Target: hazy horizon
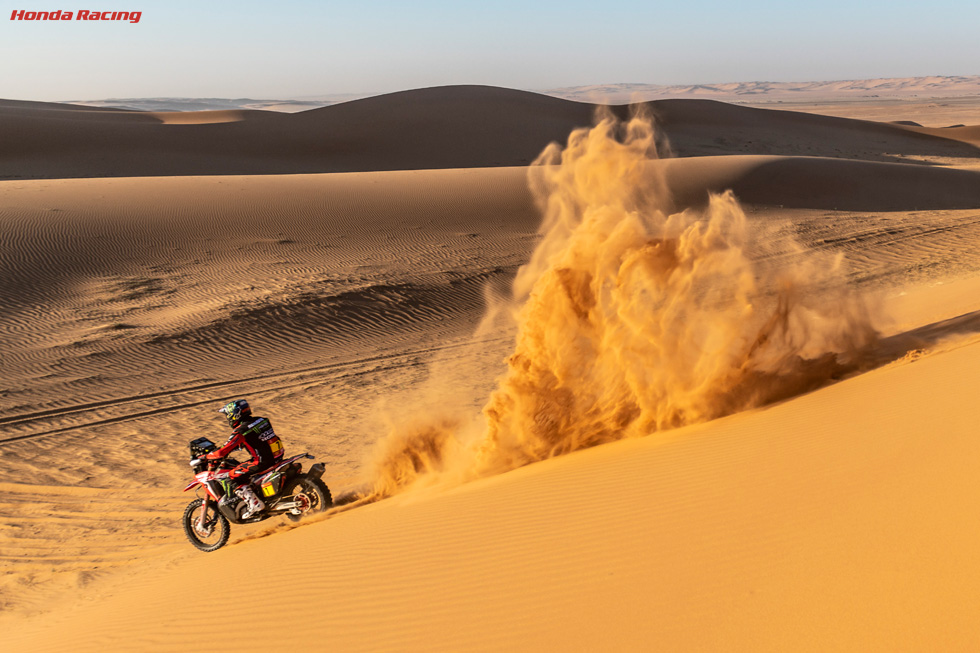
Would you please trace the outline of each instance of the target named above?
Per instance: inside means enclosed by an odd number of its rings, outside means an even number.
[[[568,91],[593,87],[661,87],[666,88],[692,86],[714,87],[732,85],[772,84],[776,85],[787,84],[814,85],[891,80],[911,80],[937,77],[953,79],[966,78],[980,80],[980,75],[938,75],[877,78],[768,80],[718,80],[711,82],[683,82],[671,85],[637,81],[631,82],[600,82],[569,86],[542,88],[526,88],[514,89],[543,94],[559,91]],[[428,87],[410,87],[399,89],[353,93],[291,95],[268,97],[249,95],[230,97],[206,96],[167,96],[163,95],[135,97],[65,98],[56,102],[86,101],[97,102],[116,100],[140,100],[163,99],[198,100],[240,100],[306,102],[314,103],[331,101],[335,102],[364,97],[370,97],[410,90],[443,86],[452,86],[458,84],[447,84]],[[477,83],[461,83],[460,85],[484,85]],[[499,86],[506,89],[513,87]]]
[[[10,21],[11,12],[72,8],[6,2],[0,37],[0,52],[13,64],[5,71],[0,96],[11,99],[54,101],[149,97],[280,98],[378,94],[413,88],[454,84],[483,84],[533,90],[605,84],[712,84],[745,81],[793,82],[977,74],[980,46],[973,34],[980,6],[960,0],[947,0],[913,13],[911,3],[866,3],[861,6],[834,0],[818,8],[788,7],[766,0],[752,0],[728,7],[697,0],[666,8],[630,1],[612,9],[584,2],[523,4],[510,0],[482,6],[464,6],[437,0],[425,0],[408,5],[387,0],[357,4],[295,0],[272,5],[246,0],[229,9],[178,0],[135,3],[112,9],[142,11],[141,22]]]

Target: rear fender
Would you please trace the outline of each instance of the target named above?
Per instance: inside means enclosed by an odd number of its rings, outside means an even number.
[[[277,465],[272,471],[279,471],[296,461],[303,459],[313,459],[314,457],[308,453],[304,453],[289,458],[284,460]]]
[[[282,461],[269,471],[262,476],[262,480],[277,472],[281,473],[287,477],[293,476],[295,470],[301,469],[301,464],[296,461],[306,458],[313,459],[314,457],[308,453],[304,453],[289,458]]]

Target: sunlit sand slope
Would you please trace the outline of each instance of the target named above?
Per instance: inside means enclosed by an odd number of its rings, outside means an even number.
[[[88,595],[114,570],[133,568],[161,552],[191,554],[175,519],[186,502],[186,442],[203,434],[217,440],[224,432],[211,404],[244,394],[273,419],[292,451],[309,450],[328,465],[328,481],[335,490],[355,482],[368,448],[388,428],[376,416],[379,397],[393,406],[413,405],[412,391],[435,367],[452,370],[455,393],[471,394],[478,411],[511,348],[512,335],[493,335],[467,342],[483,310],[483,283],[505,284],[533,247],[539,218],[527,190],[524,169],[497,169],[291,176],[14,181],[0,186],[0,261],[6,310],[0,320],[3,380],[0,384],[0,464],[13,487],[0,515],[0,601],[13,612],[50,610],[65,589]],[[772,230],[761,232],[752,255],[779,266],[793,255],[777,246],[784,231],[794,232],[807,248],[838,252],[846,258],[856,283],[889,291],[909,282],[927,283],[980,270],[974,243],[980,235],[978,210],[910,209],[946,200],[927,189],[902,188],[909,210],[875,214],[817,209],[788,210],[765,207],[793,192],[806,194],[815,207],[853,201],[892,203],[889,179],[868,174],[859,192],[841,192],[851,180],[811,188],[812,172],[896,166],[802,159],[797,177],[760,195],[751,219]],[[756,157],[703,157],[666,162],[671,185],[701,199],[706,190],[747,183],[769,159]],[[914,310],[896,328],[908,329],[973,311],[971,301],[943,301],[921,321]],[[74,488],[90,488],[93,498],[76,499]]]
[[[662,648],[669,650],[970,650],[980,643],[979,569],[975,562],[980,494],[974,462],[980,454],[975,426],[980,416],[971,382],[980,363],[980,344],[971,344],[869,373],[788,403],[659,436],[606,445],[448,491],[409,495],[129,579],[128,585],[108,587],[98,600],[4,632],[0,640],[19,650],[101,650],[107,646],[176,651],[234,639],[247,650],[312,647],[346,650],[573,650]],[[270,618],[249,618],[245,639],[241,620],[217,617],[201,624],[201,610],[216,605],[239,605],[244,589],[227,583],[258,560],[275,561],[250,572],[248,586]]]

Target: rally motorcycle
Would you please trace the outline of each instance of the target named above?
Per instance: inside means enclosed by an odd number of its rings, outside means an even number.
[[[196,479],[184,488],[185,492],[195,488],[203,488],[204,494],[187,505],[182,520],[185,533],[192,545],[204,552],[216,551],[227,543],[230,533],[230,523],[238,524],[255,523],[280,514],[295,522],[307,515],[329,509],[333,505],[329,488],[320,480],[325,468],[322,463],[313,464],[305,474],[299,459],[314,459],[312,455],[304,453],[283,460],[267,470],[252,477],[250,481],[252,488],[265,504],[265,509],[245,517],[248,503],[234,492],[235,485],[229,478],[229,472],[239,464],[234,459],[208,460],[203,457],[218,448],[208,438],[198,438],[190,443],[191,458],[190,463]]]

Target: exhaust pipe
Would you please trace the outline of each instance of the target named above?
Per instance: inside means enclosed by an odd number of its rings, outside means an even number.
[[[317,463],[312,465],[309,470],[306,474],[307,477],[313,479],[320,479],[324,472],[325,471],[325,467],[323,463]]]

